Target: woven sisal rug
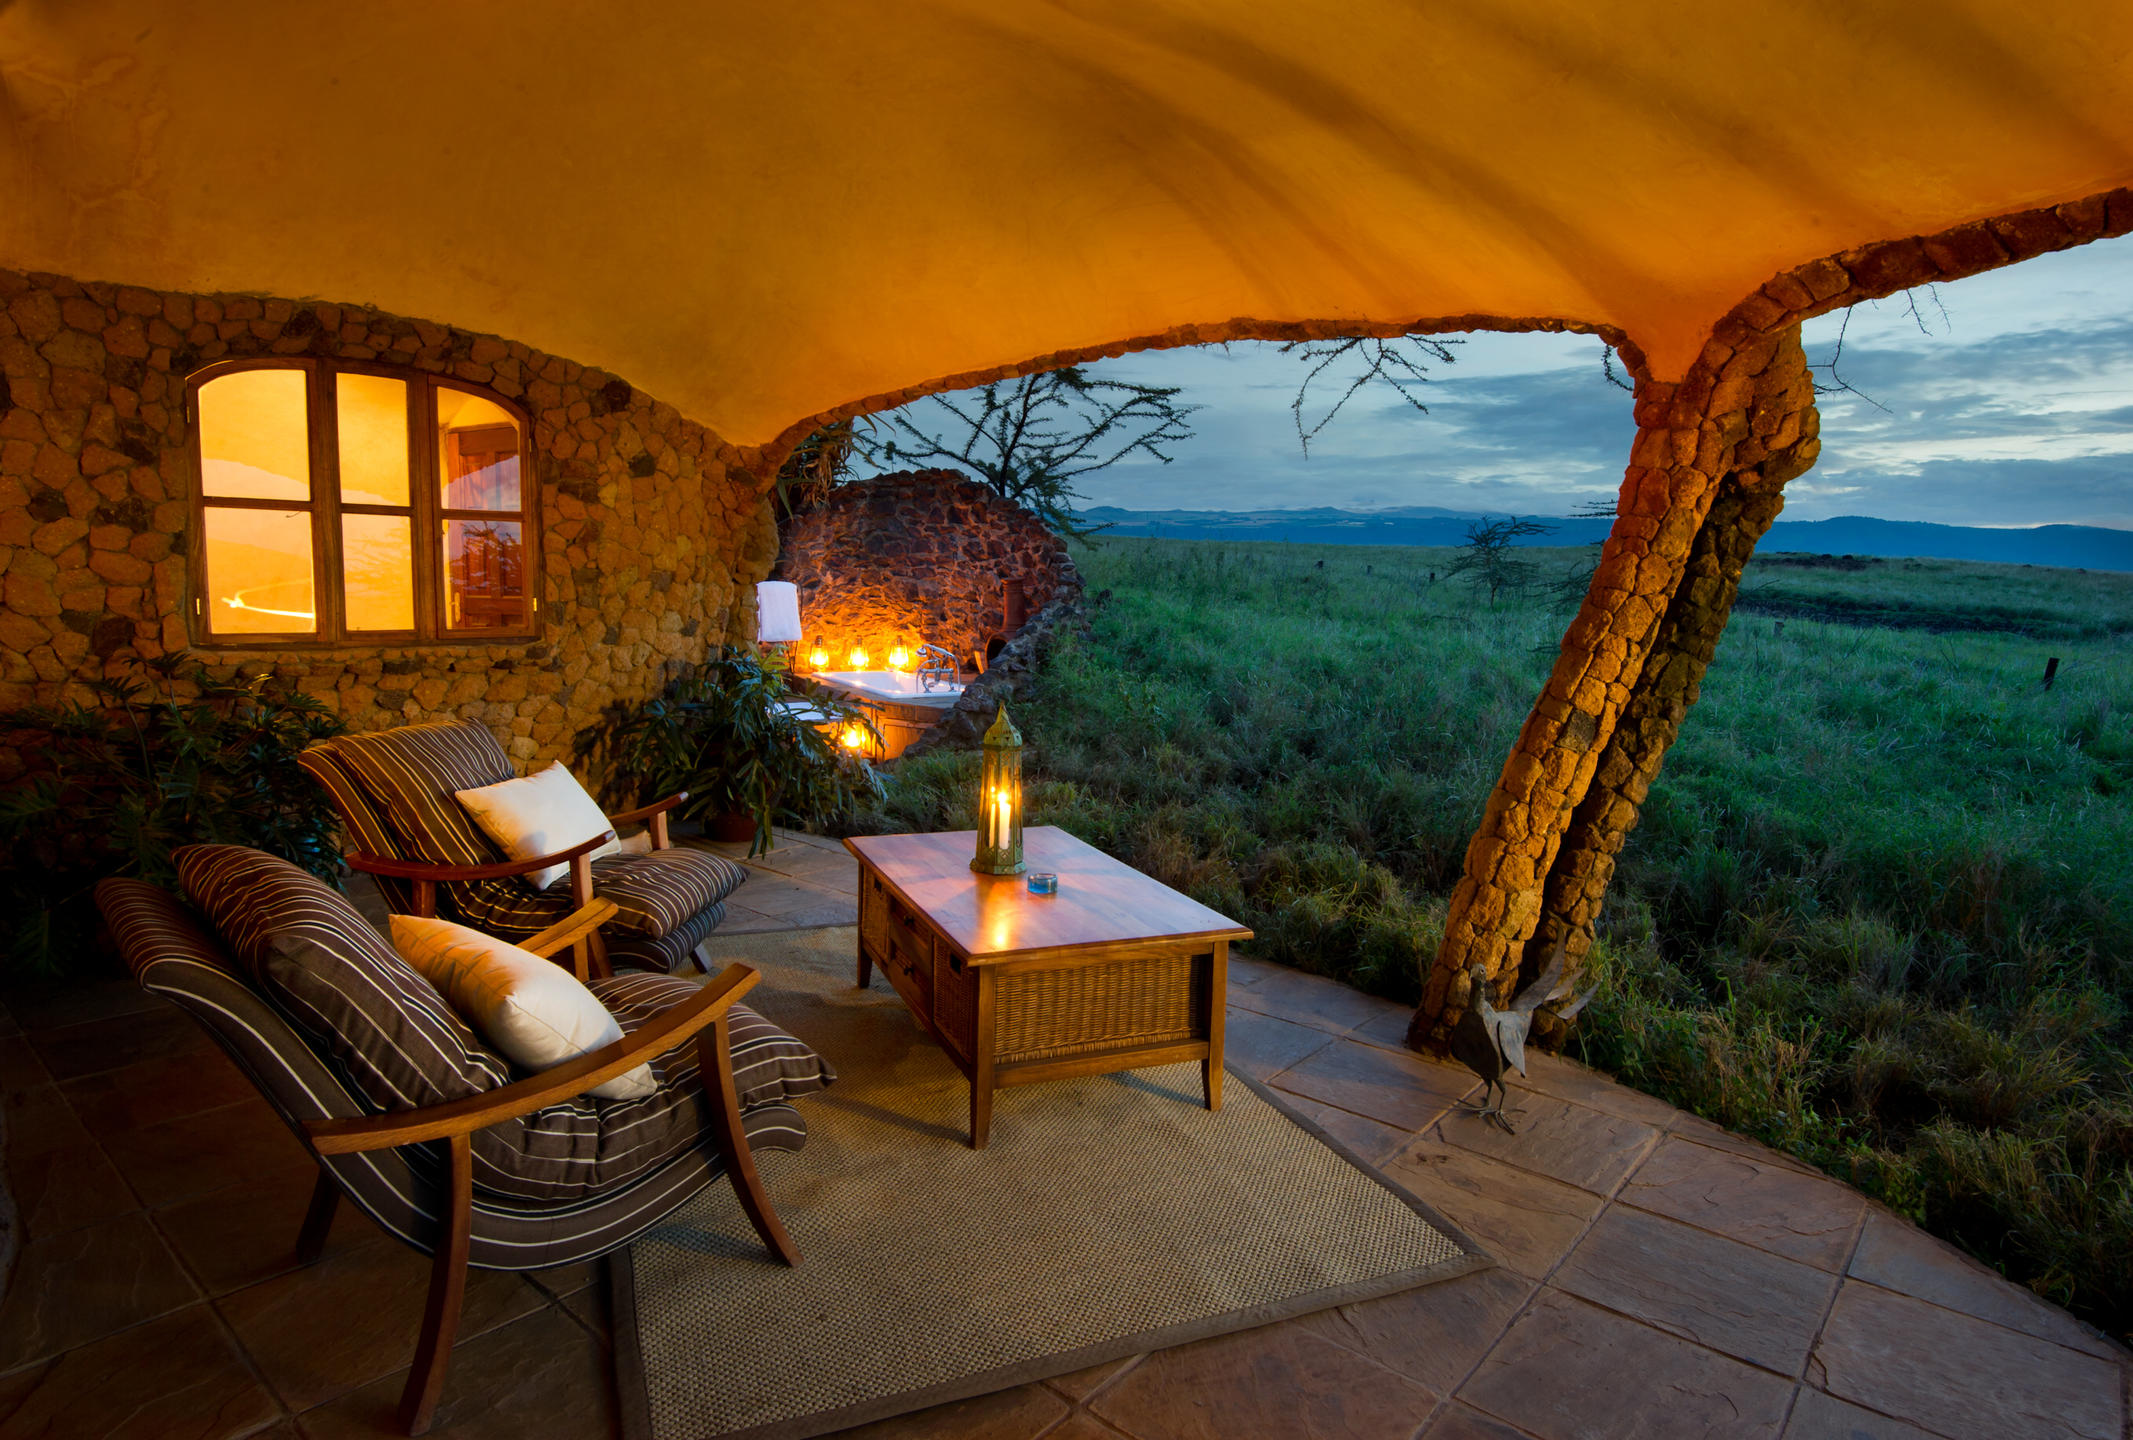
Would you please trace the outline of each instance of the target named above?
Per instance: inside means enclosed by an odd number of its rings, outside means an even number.
[[[1233,1071],[1220,1114],[1199,1108],[1196,1064],[999,1091],[989,1149],[966,1147],[967,1092],[959,1075],[879,978],[868,993],[854,989],[852,928],[711,939],[716,966],[739,959],[766,975],[747,1001],[826,1053],[842,1073],[838,1085],[799,1103],[811,1131],[805,1151],[758,1157],[770,1197],[804,1258],[794,1270],[769,1262],[727,1185],[712,1187],[614,1260],[616,1367],[628,1440],[794,1440],[1148,1351],[1450,1278],[1491,1263],[1453,1227]]]

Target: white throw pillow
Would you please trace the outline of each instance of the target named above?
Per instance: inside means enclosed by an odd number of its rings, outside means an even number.
[[[564,850],[611,828],[605,813],[560,761],[533,775],[454,794],[482,830],[513,859],[530,859]],[[519,878],[536,890],[544,890],[570,873],[567,863],[531,872]],[[590,853],[594,858],[621,852],[621,843],[612,839]]]
[[[391,915],[392,942],[402,958],[431,982],[453,1008],[487,1043],[515,1064],[532,1071],[543,1071],[620,1039],[624,1033],[616,1020],[575,976],[552,961],[449,920]],[[655,1093],[659,1085],[648,1065],[642,1065],[587,1092],[601,1099],[635,1099]]]

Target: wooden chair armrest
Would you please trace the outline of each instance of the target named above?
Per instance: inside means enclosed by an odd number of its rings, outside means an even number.
[[[654,816],[668,812],[686,801],[690,793],[684,790],[648,805],[630,811],[613,814],[608,817],[611,824],[618,825],[646,821]]]
[[[614,831],[609,829],[568,849],[540,857],[469,866],[350,853],[344,857],[352,869],[372,874],[405,879],[444,882],[513,877],[557,865],[565,864],[615,838]]]
[[[647,821],[653,850],[670,849],[671,843],[667,813],[688,799],[690,793],[684,790],[647,806],[610,817],[611,823],[617,824],[632,823],[641,820]]]
[[[314,1149],[322,1155],[362,1152],[463,1135],[573,1097],[633,1069],[714,1025],[760,978],[759,970],[735,963],[705,984],[697,996],[674,1006],[623,1039],[503,1088],[458,1101],[367,1117],[310,1121],[305,1128]]]
[[[617,912],[618,906],[610,900],[597,898],[556,923],[519,944],[519,948],[547,959],[596,930]]]

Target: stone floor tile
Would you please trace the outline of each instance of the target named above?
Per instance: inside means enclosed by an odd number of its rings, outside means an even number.
[[[26,1035],[19,1032],[0,1037],[0,1094],[11,1094],[53,1083],[52,1078]]]
[[[1231,1005],[1225,1017],[1224,1062],[1262,1082],[1334,1041],[1327,1033]]]
[[[553,1297],[561,1297],[575,1294],[595,1284],[605,1286],[608,1282],[608,1271],[605,1259],[594,1259],[538,1271],[523,1272],[528,1280]]]
[[[1902,1421],[1889,1418],[1804,1386],[1799,1389],[1783,1440],[1938,1440],[1932,1434]]]
[[[1840,1270],[1847,1263],[1866,1200],[1857,1192],[1826,1177],[1774,1165],[1670,1135],[1664,1138],[1619,1194],[1619,1200],[1830,1271]]]
[[[1798,1376],[1827,1311],[1837,1276],[1648,1212],[1617,1205],[1603,1214],[1550,1281],[1551,1285],[1663,1330],[1787,1376]]]
[[[746,886],[736,898],[737,903],[754,913],[784,922],[784,928],[798,929],[857,923],[857,898],[792,880],[779,883]]]
[[[1436,1125],[1436,1134],[1449,1143],[1602,1195],[1610,1194],[1643,1158],[1661,1134],[1653,1127],[1552,1097],[1528,1094],[1507,1117],[1516,1130],[1509,1132],[1465,1108],[1451,1110]]]
[[[26,1243],[17,1257],[0,1308],[0,1371],[83,1346],[195,1302],[200,1294],[143,1213],[136,1213]]]
[[[1681,1112],[1667,1102],[1620,1083],[1604,1073],[1569,1058],[1531,1049],[1526,1052],[1526,1075],[1505,1077],[1515,1091],[1527,1090],[1582,1104],[1589,1108],[1659,1128],[1666,1128]]]
[[[154,1211],[151,1218],[207,1295],[220,1296],[298,1269],[295,1247],[317,1174],[316,1166],[279,1171],[256,1179],[248,1179]],[[397,1244],[352,1202],[342,1199],[324,1253],[328,1258],[356,1246]]]
[[[1306,1098],[1282,1092],[1281,1103],[1319,1128],[1368,1164],[1381,1167],[1410,1142],[1412,1136],[1404,1130]]]
[[[99,1136],[181,1119],[258,1095],[257,1087],[217,1048],[176,1057],[146,1060],[66,1082],[60,1088],[85,1126]]]
[[[1320,1440],[1408,1440],[1439,1399],[1433,1391],[1386,1370],[1290,1321],[1155,1353],[1091,1402],[1090,1413],[1142,1440],[1290,1440],[1301,1435]]]
[[[2097,1334],[2073,1316],[1901,1218],[1875,1206],[1868,1209],[1864,1231],[1847,1273],[1882,1287],[2114,1361],[2126,1358],[2125,1352]]]
[[[1792,1383],[1551,1289],[1544,1291],[1457,1394],[1461,1401],[1548,1440],[1705,1440],[1705,1436],[1739,1440],[1779,1436],[1793,1389]]]
[[[328,1254],[317,1263],[220,1297],[214,1302],[271,1386],[291,1410],[302,1412],[411,1363],[430,1277],[430,1259],[399,1243],[360,1246]],[[469,1274],[459,1334],[465,1340],[549,1306],[540,1292],[517,1274],[476,1269]]]
[[[35,1241],[141,1209],[140,1202],[98,1145],[86,1140],[79,1144],[47,1148],[28,1153],[11,1152],[6,1155],[7,1184],[24,1234]]]
[[[197,1055],[214,1049],[206,1032],[172,1004],[155,996],[155,1008],[49,1029],[31,1029],[26,1033],[52,1078],[62,1082],[154,1058]]]
[[[1291,973],[1287,968],[1241,955],[1233,949],[1227,963],[1229,981],[1232,988],[1252,988],[1275,975]]]
[[[725,916],[717,930],[717,934],[732,935],[763,933],[788,930],[792,928],[786,921],[751,910],[735,901],[728,900]]]
[[[1362,1040],[1390,1049],[1405,1051],[1407,1030],[1413,1015],[1412,1009],[1405,1006],[1390,1005],[1379,1014],[1350,1031],[1350,1038]]]
[[[530,1315],[473,1337],[463,1333],[453,1352],[430,1440],[610,1440],[620,1426],[608,1350],[554,1308],[543,1306]],[[309,1440],[405,1440],[395,1417],[413,1346],[411,1331],[400,1368],[299,1417],[299,1425]]]
[[[1378,1299],[1304,1316],[1296,1323],[1442,1395],[1453,1392],[1501,1337],[1536,1289],[1536,1283],[1500,1266]]]
[[[1809,1383],[1836,1396],[1957,1440],[2122,1440],[2124,1371],[2120,1365],[1852,1279],[1843,1285],[1807,1372]]]
[[[12,1011],[4,1001],[0,1001],[0,1038],[15,1036],[20,1034],[22,1029],[21,1024]]]
[[[770,852],[743,862],[750,869],[804,881],[811,884],[856,895],[858,870],[857,858],[840,847],[834,851],[803,844],[781,844]],[[759,877],[752,877],[750,883],[759,883]]]
[[[1743,1135],[1731,1131],[1702,1117],[1686,1111],[1676,1111],[1673,1120],[1667,1127],[1671,1133],[1715,1149],[1724,1150],[1772,1167],[1809,1175],[1823,1175],[1822,1171],[1805,1161]]]
[[[1029,1440],[1049,1432],[1069,1412],[1068,1402],[1042,1385],[1032,1384],[902,1415],[835,1433],[843,1440]]]
[[[1264,1014],[1333,1033],[1343,1033],[1381,1016],[1385,1003],[1336,981],[1299,971],[1283,969],[1264,978],[1241,995],[1237,1003]]]
[[[551,1303],[557,1305],[604,1345],[612,1346],[614,1331],[611,1287],[604,1282],[579,1289]]]
[[[1073,1413],[1055,1429],[1042,1432],[1042,1440],[1135,1440],[1124,1432],[1102,1422],[1085,1411]]]
[[[1570,1251],[1606,1202],[1588,1192],[1423,1136],[1411,1143],[1383,1167],[1387,1176],[1436,1208],[1505,1266],[1532,1279],[1544,1278]]]
[[[314,1174],[316,1163],[275,1111],[257,1096],[180,1120],[110,1134],[103,1140],[107,1153],[145,1204],[156,1209],[242,1181],[252,1181],[295,1170]]]
[[[1419,1435],[1418,1440],[1531,1440],[1527,1432],[1517,1429],[1458,1402],[1454,1402],[1443,1408],[1433,1422]]]
[[[13,1440],[51,1440],[80,1436],[151,1437],[155,1440],[219,1440],[255,1433],[281,1410],[231,1346],[221,1325],[205,1305],[194,1305],[106,1339],[74,1349],[50,1361],[0,1377],[0,1429]]]
[[[167,1008],[170,1002],[140,987],[114,958],[108,962],[108,972],[89,977],[76,976],[11,986],[5,995],[8,1013],[26,1031],[47,1030],[139,1012]]]
[[[1145,1359],[1143,1355],[1135,1355],[1054,1377],[1043,1383],[1077,1404],[1111,1383]]]
[[[1273,1087],[1309,1098],[1412,1132],[1422,1131],[1478,1084],[1470,1072],[1403,1053],[1396,1053],[1353,1040],[1340,1039],[1271,1078]]]

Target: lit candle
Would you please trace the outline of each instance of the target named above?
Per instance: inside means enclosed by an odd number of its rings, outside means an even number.
[[[826,649],[818,644],[809,653],[810,668],[819,671],[826,669],[830,661],[830,656]]]
[[[892,669],[901,670],[909,666],[910,658],[908,650],[900,645],[892,649],[889,656],[889,663]]]
[[[996,794],[995,815],[996,847],[1004,851],[1010,844],[1010,798],[1004,790]]]
[[[850,653],[850,668],[856,671],[862,671],[866,669],[869,658],[867,651],[861,646],[854,646]]]

